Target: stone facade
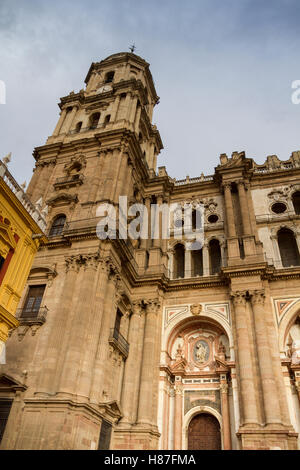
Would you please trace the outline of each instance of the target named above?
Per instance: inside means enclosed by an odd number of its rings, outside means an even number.
[[[109,447],[113,449],[188,449],[190,424],[197,415],[211,415],[217,421],[223,449],[299,449],[300,347],[299,313],[300,309],[300,219],[299,196],[300,152],[293,152],[289,160],[282,162],[275,156],[268,157],[264,165],[258,165],[243,152],[234,152],[230,158],[223,153],[213,175],[176,180],[169,177],[164,167],[155,168],[157,157],[163,146],[157,127],[151,123],[153,108],[159,101],[147,62],[132,53],[119,53],[91,66],[86,79],[86,88],[60,99],[61,114],[57,126],[45,145],[35,149],[36,167],[27,193],[34,202],[41,198],[48,207],[49,242],[37,253],[20,305],[24,307],[30,287],[44,286],[42,303],[48,310],[46,322],[37,329],[21,323],[12,333],[7,345],[7,364],[0,368],[0,398],[12,403],[1,445],[3,449],[93,449]],[[109,202],[117,208],[118,198],[127,195],[129,204],[142,201],[149,209],[151,203],[203,203],[205,208],[204,245],[200,253],[181,252],[181,269],[178,248],[185,240],[172,239],[124,240],[99,240],[96,233],[97,208],[101,202]]]

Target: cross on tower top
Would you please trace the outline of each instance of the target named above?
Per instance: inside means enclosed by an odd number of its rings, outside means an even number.
[[[134,52],[136,48],[135,44],[134,44],[130,46],[129,49],[132,54]]]

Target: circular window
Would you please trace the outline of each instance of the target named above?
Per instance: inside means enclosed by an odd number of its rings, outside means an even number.
[[[278,203],[273,204],[271,208],[274,213],[279,214],[283,213],[285,212],[287,208],[285,204],[280,202],[276,202]]]
[[[209,223],[216,223],[218,220],[219,219],[217,215],[213,214],[209,216],[207,220],[208,220]]]

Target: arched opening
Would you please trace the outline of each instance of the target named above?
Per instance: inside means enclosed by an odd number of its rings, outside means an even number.
[[[295,212],[295,214],[300,215],[300,191],[296,191],[292,196],[292,200]]]
[[[63,230],[66,220],[66,216],[62,214],[55,218],[50,229],[49,233],[49,237],[56,236],[58,236],[62,234]]]
[[[115,72],[113,71],[111,71],[106,74],[105,83],[109,83],[113,81],[114,76]]]
[[[98,112],[94,113],[93,113],[90,118],[90,129],[95,129],[97,127],[100,117],[100,113]]]
[[[283,267],[298,266],[300,263],[299,253],[296,240],[294,234],[289,228],[283,228],[278,231],[277,237],[278,235],[278,244],[280,252],[282,264]]]
[[[110,121],[111,115],[109,114],[110,115],[106,115],[104,123],[105,127]]]
[[[194,276],[203,276],[203,253],[202,249],[198,250],[192,250],[191,253],[191,275]]]
[[[220,425],[217,419],[212,415],[208,413],[202,413],[195,416],[190,422],[188,429],[188,450],[221,450],[221,436]]]
[[[185,257],[185,249],[183,245],[181,244],[177,244],[174,250],[174,278],[184,278]]]
[[[209,250],[210,270],[210,274],[213,275],[219,273],[221,268],[221,253],[220,244],[218,240],[216,239],[211,239],[209,243]]]
[[[78,122],[76,125],[75,130],[76,133],[79,133],[81,129],[82,125],[82,122]]]

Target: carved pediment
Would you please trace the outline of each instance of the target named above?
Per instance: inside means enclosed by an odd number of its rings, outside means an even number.
[[[100,411],[109,418],[114,420],[115,421],[119,421],[119,420],[123,415],[119,403],[115,400],[111,400],[113,401],[110,401],[99,403]]]
[[[72,203],[76,203],[78,202],[78,198],[77,194],[74,195],[66,193],[61,193],[51,198],[46,201],[47,205],[52,206],[50,207],[55,207],[72,204]]]
[[[1,374],[0,375],[0,389],[1,393],[3,391],[7,392],[19,390],[24,391],[27,389],[27,385],[23,384],[9,375],[4,373],[3,373]]]

